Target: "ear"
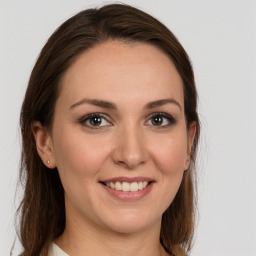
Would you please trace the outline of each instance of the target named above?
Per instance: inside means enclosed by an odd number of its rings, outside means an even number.
[[[196,132],[196,122],[192,122],[189,126],[188,130],[187,145],[187,156],[185,166],[185,170],[189,169],[190,163],[191,153],[192,147],[194,140]]]
[[[35,140],[37,151],[45,166],[52,169],[56,167],[55,163],[55,159],[53,151],[53,148],[52,139],[48,130],[44,127],[43,127],[41,123],[37,121],[36,121],[32,123],[31,127]]]

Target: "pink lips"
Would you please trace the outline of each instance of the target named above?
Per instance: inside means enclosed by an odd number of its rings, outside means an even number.
[[[146,177],[116,177],[109,179],[100,181],[100,183],[99,184],[109,193],[116,198],[121,200],[124,201],[133,201],[141,199],[147,195],[151,190],[153,186],[154,182],[155,181],[151,179]],[[113,182],[125,182],[129,183],[136,182],[141,182],[145,181],[149,182],[147,186],[141,190],[135,191],[134,192],[128,191],[116,190],[109,187],[105,185],[106,183]]]

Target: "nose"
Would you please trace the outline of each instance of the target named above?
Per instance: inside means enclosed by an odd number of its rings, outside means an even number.
[[[143,134],[143,132],[137,127],[131,127],[127,127],[124,129],[120,129],[116,138],[116,145],[113,154],[113,158],[115,163],[124,167],[131,170],[135,169],[139,166],[144,164],[147,160],[148,155],[147,152],[145,140]]]

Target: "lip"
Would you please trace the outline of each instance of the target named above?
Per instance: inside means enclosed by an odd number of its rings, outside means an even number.
[[[147,177],[117,177],[113,178],[101,181],[99,183],[110,195],[120,200],[125,201],[134,201],[139,200],[143,198],[147,195],[149,194],[152,189],[155,182],[155,181]],[[138,191],[132,192],[126,192],[118,190],[113,189],[103,184],[103,183],[112,182],[118,182],[116,181],[132,183],[133,182],[147,181],[150,182],[144,189]]]

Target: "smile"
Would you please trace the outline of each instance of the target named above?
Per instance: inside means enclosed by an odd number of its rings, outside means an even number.
[[[99,184],[109,193],[116,198],[117,198],[124,201],[132,201],[141,199],[150,193],[155,182],[156,181],[148,177],[116,177],[111,179],[103,180],[99,181]]]
[[[145,188],[146,188],[149,183],[148,181],[132,182],[133,183],[117,181],[115,182],[111,182],[103,183],[103,184],[112,189],[125,192],[136,192]]]

